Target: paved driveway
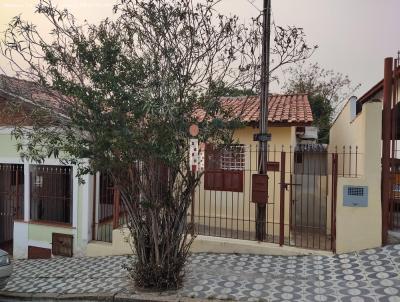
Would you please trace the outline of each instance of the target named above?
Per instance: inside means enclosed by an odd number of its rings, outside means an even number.
[[[373,249],[350,254],[331,256],[310,256],[288,257],[244,255],[210,254],[196,254],[191,257],[188,267],[187,280],[183,289],[176,292],[181,297],[250,301],[400,301],[400,244],[379,249]],[[24,260],[15,262],[15,273],[2,290],[10,292],[79,294],[100,293],[128,293],[132,291],[131,284],[123,267],[128,257],[116,257],[80,258],[61,258],[48,260]]]

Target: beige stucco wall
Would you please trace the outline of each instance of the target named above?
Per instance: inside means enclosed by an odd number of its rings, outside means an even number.
[[[257,142],[253,142],[253,134],[260,132],[257,128],[245,127],[235,131],[234,138],[238,143],[246,145],[244,180],[244,188],[243,192],[225,192],[209,190],[204,190],[204,184],[201,183],[195,193],[195,214],[196,218],[195,222],[199,225],[199,232],[205,231],[206,235],[211,235],[228,230],[229,237],[233,237],[253,239],[255,230],[256,205],[251,202],[251,180],[252,174],[257,174]],[[286,157],[286,182],[289,182],[292,158],[289,151],[293,152],[296,140],[295,133],[295,127],[272,127],[268,129],[272,136],[269,149],[269,161],[281,162],[281,150],[287,152]],[[269,172],[269,202],[267,205],[267,212],[268,218],[267,231],[269,235],[279,236],[280,190],[280,171],[276,172]],[[289,197],[289,191],[285,191],[285,223],[286,225],[285,234],[288,235],[290,195]],[[215,228],[208,234],[209,227]],[[207,225],[206,229],[202,228],[202,225]]]
[[[337,145],[339,152],[342,146],[357,146],[360,153],[358,163],[359,177],[353,178],[339,176],[338,181],[336,223],[336,248],[338,253],[343,253],[381,246],[381,229],[382,225],[381,218],[381,169],[380,165],[381,159],[381,144],[382,106],[380,102],[371,102],[365,104],[361,113],[352,121],[350,119],[350,103],[345,106],[332,127],[330,133],[330,150],[334,151]],[[347,207],[343,206],[343,185],[368,186],[368,207],[361,208],[355,207]],[[348,169],[349,164],[347,161],[345,169]],[[339,161],[339,173],[341,164]],[[329,191],[329,196],[333,193]]]
[[[133,253],[131,245],[132,243],[132,239],[127,228],[121,228],[113,230],[112,238],[112,243],[103,242],[99,241],[92,241],[88,243],[86,250],[86,255],[90,257],[104,256],[115,255],[128,255]]]

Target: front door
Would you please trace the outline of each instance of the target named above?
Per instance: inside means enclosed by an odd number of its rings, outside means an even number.
[[[14,219],[22,219],[23,217],[24,180],[24,174],[23,165],[13,164],[0,164],[0,249],[6,250],[8,253],[12,254],[13,248],[13,233]]]

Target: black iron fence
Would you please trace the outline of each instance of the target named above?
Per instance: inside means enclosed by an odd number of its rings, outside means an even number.
[[[205,153],[205,170],[199,186],[195,193],[195,199],[190,219],[195,225],[195,233],[203,235],[250,240],[257,240],[256,233],[256,223],[261,223],[264,229],[264,241],[274,243],[313,249],[333,250],[335,234],[336,190],[332,195],[332,187],[335,188],[337,176],[350,177],[359,177],[360,157],[357,147],[335,148],[328,150],[326,146],[312,144],[293,147],[285,147],[269,146],[267,158],[268,164],[268,181],[265,181],[265,187],[268,193],[264,205],[266,221],[256,221],[257,205],[252,201],[253,191],[252,177],[258,173],[259,150],[256,146],[235,145],[224,149],[207,153],[207,147]]]
[[[115,188],[111,176],[105,172],[100,174],[99,192],[100,191],[98,204],[95,207],[95,218],[93,222],[94,226],[93,231],[93,239],[99,241],[108,242],[112,242],[113,230],[125,224],[125,216],[122,205],[120,201],[120,196],[119,192]]]
[[[100,176],[99,191],[100,191],[98,204],[96,206],[96,217],[94,222],[95,226],[94,230],[93,239],[95,240],[107,242],[112,242],[113,223],[114,211],[114,186],[111,178],[109,174],[105,173],[101,173]]]
[[[314,249],[334,250],[335,240],[337,177],[359,177],[363,172],[361,162],[362,156],[357,147],[333,148],[329,149],[324,145],[313,144],[284,147],[269,146],[267,157],[268,179],[265,184],[267,194],[264,202],[265,220],[256,221],[257,204],[253,200],[253,175],[258,174],[259,154],[258,146],[241,144],[218,149],[207,146],[202,157],[204,158],[204,171],[198,172],[202,174],[201,181],[195,192],[194,202],[187,220],[194,224],[195,234],[249,240],[258,240],[256,233],[256,224],[262,224],[264,231],[264,242]],[[123,224],[124,217],[118,194],[113,185],[111,178],[106,174],[102,174],[99,185],[100,197],[96,207],[93,240],[111,242],[113,230]]]

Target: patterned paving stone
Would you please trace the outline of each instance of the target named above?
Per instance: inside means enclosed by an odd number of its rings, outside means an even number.
[[[331,256],[303,256],[291,257],[224,254],[196,254],[191,257],[187,267],[187,279],[184,287],[177,292],[180,296],[207,299],[218,299],[232,301],[362,301],[400,301],[400,244],[377,249],[371,249],[355,253]],[[116,256],[114,257],[80,258],[56,258],[49,260],[23,260],[14,262],[15,272],[1,290],[10,292],[43,293],[116,293],[121,292],[128,293],[133,286],[123,266],[129,261],[127,257]]]

